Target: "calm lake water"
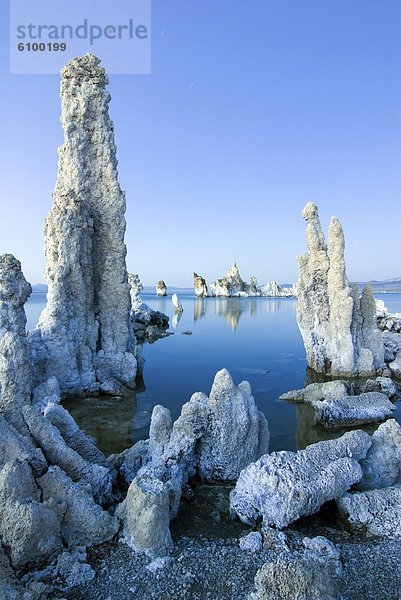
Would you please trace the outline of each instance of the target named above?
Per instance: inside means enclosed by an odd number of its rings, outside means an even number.
[[[279,400],[280,395],[288,390],[305,387],[306,379],[306,363],[303,342],[296,323],[296,298],[195,298],[189,293],[179,293],[184,310],[181,319],[176,322],[170,296],[162,298],[143,292],[142,299],[152,308],[166,313],[170,318],[170,330],[174,331],[174,335],[143,346],[142,355],[145,359],[143,385],[125,399],[105,397],[70,399],[64,403],[81,427],[96,438],[99,445],[106,454],[118,452],[139,440],[147,438],[151,413],[154,405],[161,404],[169,408],[174,419],[179,415],[182,406],[196,390],[209,394],[215,373],[222,368],[228,368],[236,384],[245,379],[250,382],[257,406],[268,418],[271,435],[271,450],[295,450],[317,441],[341,435],[341,430],[329,433],[320,427],[313,427],[313,413],[308,406],[290,404]],[[32,294],[26,306],[28,328],[34,328],[45,303],[45,294]],[[401,294],[377,294],[376,298],[382,298],[390,312],[401,312]],[[395,415],[401,420],[401,402]]]

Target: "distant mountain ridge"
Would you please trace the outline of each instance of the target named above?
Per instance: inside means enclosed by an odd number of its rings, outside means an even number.
[[[380,280],[372,280],[365,282],[353,282],[360,287],[362,287],[367,284],[372,286],[373,290],[376,292],[401,292],[401,277],[391,278],[393,279]]]

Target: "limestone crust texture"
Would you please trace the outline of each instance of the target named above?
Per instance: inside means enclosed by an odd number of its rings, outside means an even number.
[[[286,599],[303,600],[341,600],[339,586],[342,569],[339,552],[332,542],[321,536],[313,538],[304,538],[303,543],[305,547],[303,551],[282,553],[275,558],[265,563],[258,571],[255,577],[255,591],[249,595],[249,600],[282,600]]]
[[[47,305],[31,338],[34,356],[36,382],[40,383],[49,376],[56,376],[62,392],[96,391],[107,380],[121,382],[128,387],[134,387],[136,364],[134,354],[134,338],[130,317],[130,298],[125,256],[125,196],[118,183],[116,151],[113,128],[108,112],[110,96],[106,89],[108,79],[97,58],[89,53],[82,57],[72,59],[61,72],[61,121],[64,131],[64,143],[59,150],[58,176],[54,191],[52,208],[46,220],[45,233],[46,268],[45,275],[48,285]]]
[[[294,390],[281,395],[279,399],[300,402],[310,403],[315,411],[314,419],[315,423],[320,423],[329,429],[359,425],[380,421],[390,417],[397,407],[387,397],[395,394],[395,387],[389,378],[380,377],[367,381],[361,394],[350,395],[352,386],[341,380],[311,384],[300,390]]]
[[[172,547],[168,523],[177,515],[181,496],[190,477],[197,474],[207,481],[230,481],[236,479],[242,469],[268,451],[269,431],[266,419],[256,408],[249,384],[245,381],[235,386],[228,371],[224,369],[216,373],[210,396],[197,391],[182,408],[180,416],[173,424],[169,410],[159,405],[153,409],[148,442],[139,442],[131,449],[122,453],[121,459],[114,457],[113,462],[130,484],[126,499],[118,509],[118,513],[124,524],[124,537],[130,545],[151,555],[163,555]]]
[[[356,287],[351,288],[346,275],[344,255],[345,244],[343,231],[340,222],[334,217],[330,220],[329,233],[329,254],[320,223],[317,206],[312,203],[308,203],[301,214],[307,223],[306,233],[308,253],[298,256],[300,272],[297,288],[298,301],[297,306],[297,322],[303,338],[309,367],[316,371],[338,376],[350,376],[374,374],[384,368],[384,351],[382,338],[376,322],[376,308],[372,290],[368,285],[364,288],[360,297]]]
[[[362,471],[358,461],[365,457],[371,443],[370,435],[362,431],[351,431],[338,439],[320,442],[296,453],[287,451],[275,452],[269,455],[265,455],[242,471],[234,489],[230,495],[230,509],[232,514],[237,516],[244,522],[252,525],[261,517],[265,526],[285,527],[303,516],[314,514],[326,501],[338,498],[354,484],[362,479]]]
[[[30,349],[26,335],[26,319],[24,305],[32,290],[31,286],[26,280],[22,272],[20,263],[12,254],[5,254],[0,257],[0,413],[18,430],[22,433],[27,433],[27,429],[21,413],[22,407],[31,403],[32,378],[31,357]]]

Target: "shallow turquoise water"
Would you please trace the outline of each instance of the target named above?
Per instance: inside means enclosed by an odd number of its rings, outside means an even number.
[[[198,299],[188,294],[179,294],[184,310],[181,319],[173,326],[174,311],[170,297],[158,298],[154,295],[142,294],[143,301],[170,316],[170,327],[174,334],[153,344],[144,344],[142,355],[146,360],[144,370],[144,387],[123,400],[107,397],[68,400],[65,404],[81,426],[97,439],[100,446],[106,453],[116,452],[147,436],[151,412],[154,404],[162,404],[170,409],[174,419],[178,416],[182,406],[196,390],[209,393],[215,373],[223,367],[229,370],[236,384],[245,379],[250,382],[257,405],[267,416],[271,433],[271,450],[289,449],[294,450],[330,435],[320,428],[312,427],[310,407],[298,406],[279,401],[279,395],[289,390],[304,387],[306,380],[306,364],[303,344],[295,319],[296,300],[289,298],[216,298]],[[33,294],[27,304],[28,327],[33,328],[45,303],[44,294]],[[401,311],[401,294],[378,294],[391,312]],[[189,336],[183,332],[193,332]],[[399,407],[397,417],[401,416]]]

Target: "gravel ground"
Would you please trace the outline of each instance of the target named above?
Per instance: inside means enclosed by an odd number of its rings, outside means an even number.
[[[100,546],[88,552],[88,561],[96,572],[96,577],[89,583],[55,595],[53,599],[80,600],[127,600],[139,598],[143,600],[228,600],[247,599],[248,595],[254,588],[254,578],[257,571],[265,562],[278,556],[274,550],[266,549],[256,552],[241,550],[238,544],[238,538],[249,532],[250,528],[230,519],[227,511],[230,486],[200,486],[196,489],[195,500],[189,504],[184,502],[176,520],[171,523],[175,547],[170,557],[166,559],[162,568],[145,556],[136,554],[125,544],[117,543]],[[341,591],[343,600],[401,600],[401,541],[389,541],[367,540],[362,535],[356,536],[345,529],[333,503],[327,503],[318,515],[301,520],[292,528],[285,531],[289,548],[293,550],[302,548],[302,538],[323,535],[335,543],[340,551],[343,568]]]
[[[274,557],[274,552],[266,550],[255,553],[239,550],[237,539],[194,539],[182,537],[176,544],[174,551],[166,566],[153,573],[146,568],[151,563],[150,559],[136,555],[126,545],[98,549],[91,557],[92,566],[96,568],[97,574],[93,582],[53,598],[65,598],[69,600],[120,600],[140,598],[144,600],[173,600],[184,599],[199,600],[246,599],[254,587],[254,576],[265,561]],[[343,566],[341,589],[343,600],[401,600],[401,542],[390,541],[374,543],[366,542],[339,544]]]

